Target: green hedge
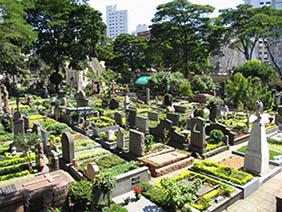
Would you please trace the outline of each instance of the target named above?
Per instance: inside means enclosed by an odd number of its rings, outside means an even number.
[[[235,169],[212,161],[206,160],[202,161],[193,163],[193,168],[196,170],[198,170],[215,176],[229,181],[239,185],[244,185],[246,184],[253,179],[253,176],[250,174],[246,172]]]
[[[134,161],[130,161],[130,162],[117,165],[107,169],[104,169],[103,172],[108,173],[110,173],[112,176],[116,176],[120,174],[125,173],[129,171],[133,170],[139,167],[138,162]]]
[[[19,172],[16,173],[13,173],[1,176],[0,177],[0,181],[8,180],[8,179],[24,176],[29,174],[31,173],[27,170]]]
[[[0,161],[0,167],[4,167],[12,165],[14,165],[22,163],[29,162],[29,158],[27,157],[17,157],[15,158],[6,160]],[[35,154],[32,154],[31,153],[30,158],[33,162],[36,158],[36,155]]]

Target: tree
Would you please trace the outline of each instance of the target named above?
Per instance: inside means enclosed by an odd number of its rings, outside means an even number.
[[[273,79],[277,76],[277,74],[273,68],[267,64],[263,63],[262,63],[258,60],[250,60],[252,61],[247,61],[242,65],[235,67],[234,72],[235,73],[241,73],[245,76],[243,77],[259,77],[262,82],[266,83]]]
[[[25,10],[28,6],[21,1],[9,0],[0,0],[0,70],[3,72],[8,73],[13,75],[18,73],[20,71],[25,67],[25,55],[28,54],[33,41],[36,39],[36,33],[32,31],[32,27],[25,20],[26,13]]]
[[[146,39],[132,35],[126,34],[120,34],[115,40],[113,46],[113,50],[115,55],[111,61],[110,63],[110,67],[115,71],[123,73],[123,76],[126,77],[125,75],[130,76],[131,74],[131,79],[134,77],[136,72],[141,70],[146,70],[148,65],[147,66],[146,57],[146,50],[148,47],[148,43]],[[127,71],[130,70],[130,72]]]
[[[81,70],[86,67],[88,59],[97,55],[96,48],[97,43],[101,40],[104,35],[105,29],[105,24],[102,22],[101,13],[95,10],[84,1],[64,0],[33,0],[35,5],[34,9],[30,9],[27,20],[32,24],[34,30],[38,32],[38,39],[36,43],[36,51],[40,58],[54,69],[57,74],[62,69],[63,69],[65,62],[68,61],[70,67],[76,70]]]
[[[261,8],[254,8],[250,5],[240,5],[235,9],[228,9],[222,10],[218,20],[220,19],[222,25],[226,27],[226,33],[230,43],[231,47],[239,51],[244,54],[246,60],[251,60],[252,58],[255,47],[258,41],[261,37],[264,32],[267,25],[259,19],[256,15],[260,12]]]
[[[213,7],[193,4],[184,0],[175,0],[165,4],[160,5],[157,7],[157,11],[152,21],[153,23],[151,27],[151,43],[153,43],[155,48],[162,56],[162,62],[169,68],[173,70],[179,70],[186,75],[191,71],[200,72],[209,68],[209,57],[212,51],[218,48],[218,42],[214,42],[212,46],[209,41],[215,40],[220,41],[212,38],[215,36],[219,37],[219,32],[222,27],[220,26],[217,28],[213,27],[212,23],[208,15],[213,12],[214,8]]]
[[[214,93],[216,89],[216,84],[210,76],[206,75],[195,75],[191,81],[192,91],[196,93],[202,93],[206,92],[210,93]]]

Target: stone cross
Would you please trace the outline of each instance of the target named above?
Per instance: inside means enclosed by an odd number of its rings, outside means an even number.
[[[247,149],[244,160],[244,169],[249,172],[255,175],[260,175],[266,173],[269,169],[269,151],[265,127],[260,118],[258,122],[257,120],[252,127],[250,136]]]
[[[132,128],[129,133],[129,152],[138,157],[142,157],[144,154],[144,142],[145,140],[144,133],[140,132],[136,130],[132,130]]]
[[[72,162],[74,159],[74,143],[70,132],[64,132],[61,139],[62,144],[62,148],[63,158],[66,163],[72,163]]]
[[[205,133],[205,131],[206,123],[204,119],[200,117],[190,118],[190,124],[192,128],[191,131],[191,142],[190,147],[191,151],[194,151],[200,153],[200,154],[205,152],[206,131]]]

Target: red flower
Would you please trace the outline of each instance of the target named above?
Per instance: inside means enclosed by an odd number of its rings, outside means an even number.
[[[141,193],[142,192],[142,188],[140,187],[136,187],[133,189],[135,193]]]

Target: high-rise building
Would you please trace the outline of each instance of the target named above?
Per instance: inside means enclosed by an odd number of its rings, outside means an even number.
[[[117,6],[116,5],[106,6],[106,13],[107,31],[107,36],[112,38],[116,38],[117,36],[121,34],[128,33],[128,11],[126,10],[117,10]]]
[[[276,62],[279,67],[282,68],[282,58],[281,60],[282,55],[281,52],[282,44],[281,42],[273,41],[268,41],[261,39],[259,39],[258,44],[257,44],[254,52],[253,57],[262,61],[263,62],[267,62],[272,63],[269,53],[268,49],[266,47],[265,42],[274,42],[275,44],[276,45],[271,45],[272,47],[273,57],[276,58]],[[270,6],[275,9],[282,9],[282,0],[244,0],[246,5],[247,3],[255,8],[266,6]]]
[[[148,28],[146,24],[139,24],[136,26],[136,30],[133,32],[132,33],[133,35],[137,35],[138,33],[143,32],[148,30]]]

